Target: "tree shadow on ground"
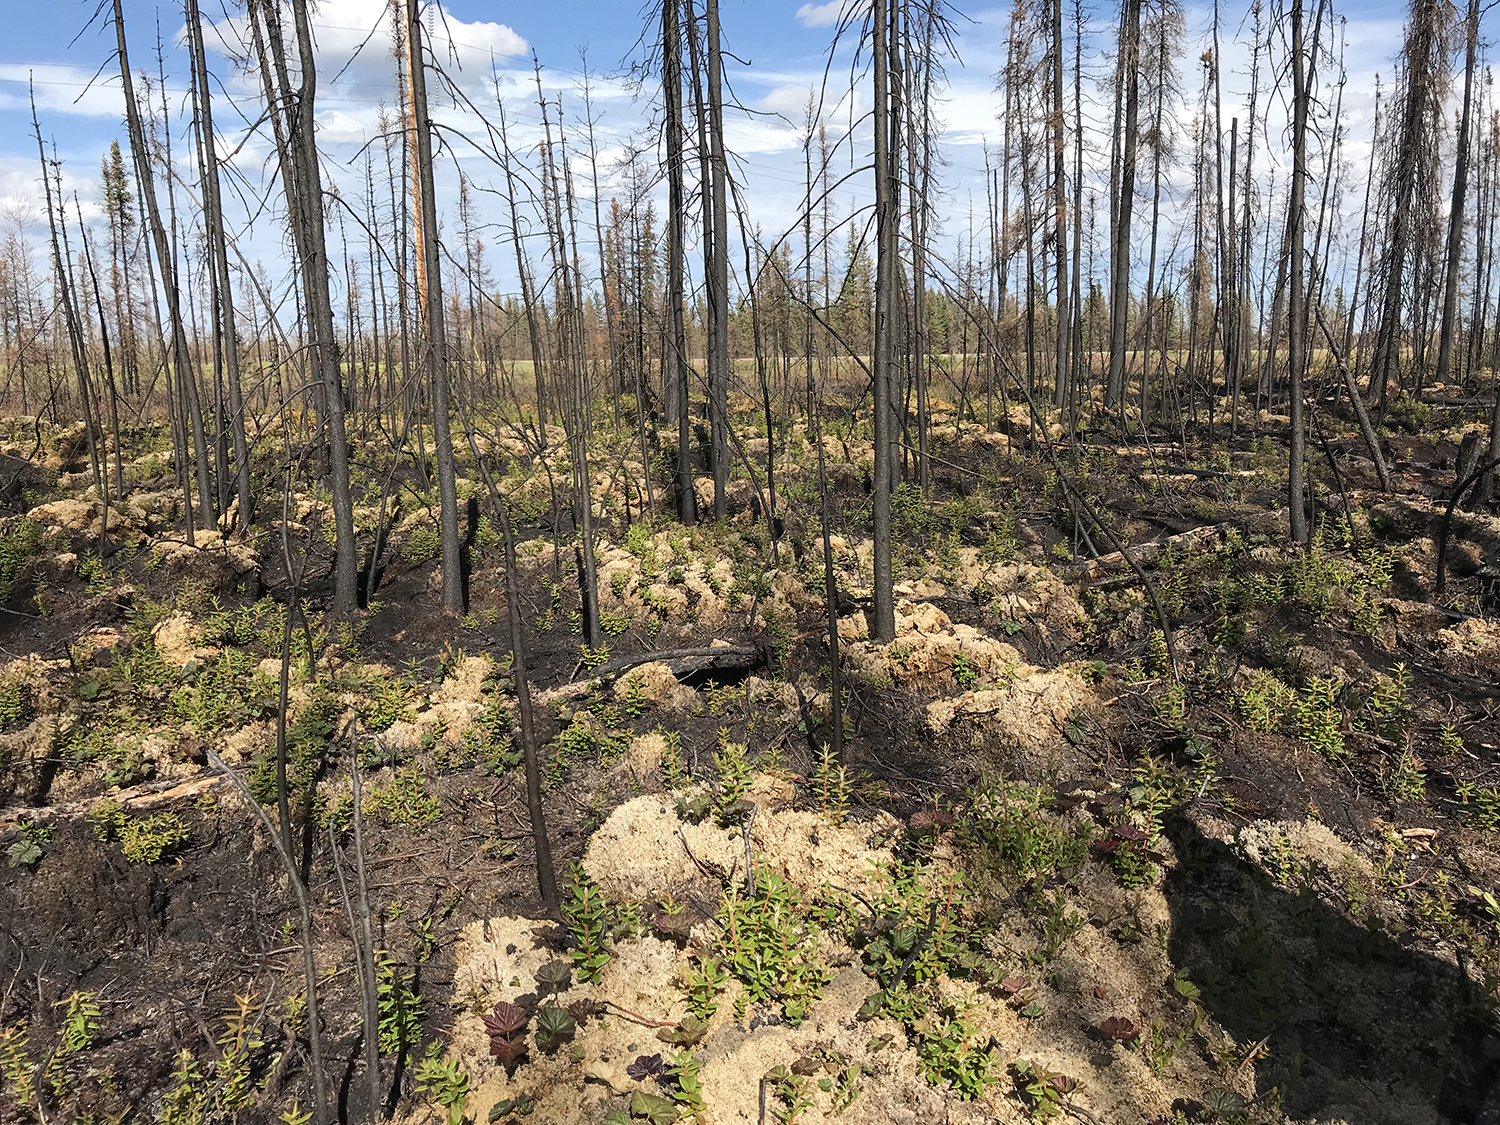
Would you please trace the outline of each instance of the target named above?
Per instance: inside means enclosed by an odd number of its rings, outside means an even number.
[[[1164,887],[1172,917],[1169,956],[1200,988],[1205,1009],[1245,1047],[1266,1040],[1255,1061],[1257,1102],[1280,1098],[1287,1117],[1297,1121],[1346,1121],[1352,1125],[1419,1125],[1475,1121],[1500,1068],[1500,1037],[1493,1012],[1463,967],[1401,943],[1369,912],[1358,922],[1326,900],[1340,873],[1318,872],[1324,895],[1298,875],[1285,888],[1226,843],[1206,835],[1190,814],[1177,817],[1165,829],[1181,860]]]

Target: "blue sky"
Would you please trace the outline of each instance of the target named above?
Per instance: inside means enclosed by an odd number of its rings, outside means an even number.
[[[535,138],[540,123],[531,76],[531,50],[539,56],[549,97],[563,96],[570,119],[581,124],[581,50],[587,51],[606,200],[623,181],[617,162],[629,143],[644,141],[654,89],[638,95],[622,75],[641,55],[645,10],[636,4],[561,0],[523,5],[451,0],[431,23],[433,44],[469,96],[489,110],[495,97],[490,72],[493,57],[519,148]],[[0,59],[0,218],[15,215],[40,194],[25,80],[34,74],[44,137],[57,145],[70,189],[77,189],[87,214],[97,196],[97,165],[110,140],[124,136],[109,22],[84,30],[98,0],[3,0],[4,7],[25,17],[6,19]],[[819,6],[780,0],[720,0],[726,48],[744,62],[728,60],[728,78],[751,113],[731,112],[726,123],[730,148],[738,155],[751,217],[769,242],[794,221],[801,192],[801,138],[809,88],[822,79],[835,16],[841,0]],[[320,144],[331,181],[358,190],[362,146],[378,133],[378,112],[394,103],[394,68],[381,19],[384,0],[323,0],[313,15],[320,53]],[[996,71],[1003,61],[1008,10],[996,7],[969,10],[955,19],[960,58],[952,61],[935,111],[943,123],[943,239],[958,240],[967,226],[970,203],[982,214],[984,146],[998,142]],[[1375,73],[1388,74],[1400,41],[1404,5],[1375,2],[1350,11],[1342,26],[1349,74],[1342,99],[1350,135],[1343,153],[1355,180],[1364,175]],[[257,87],[220,50],[210,61],[219,85],[214,106],[222,151],[232,157],[246,185],[264,181],[268,141],[245,135],[244,115],[253,115]],[[174,107],[182,102],[186,62],[175,46],[182,29],[182,8],[131,0],[124,5],[134,67],[153,70],[157,21],[167,44],[167,88]],[[1242,110],[1248,82],[1247,4],[1223,7],[1224,121]],[[1207,46],[1208,9],[1191,8],[1182,66],[1189,103],[1198,85],[1197,57]],[[238,15],[221,0],[201,0],[210,42],[233,43]],[[245,237],[254,257],[276,261],[280,236],[263,222]],[[494,167],[473,153],[461,154],[465,173],[481,188],[500,183]],[[476,136],[480,125],[450,102],[434,108],[439,119]],[[1115,9],[1095,8],[1091,21],[1100,41],[1112,27]],[[1085,117],[1103,119],[1105,94],[1089,84]],[[438,190],[451,210],[456,177],[445,164]],[[1272,141],[1280,138],[1281,108],[1274,104],[1270,128]],[[833,86],[848,82],[847,61],[833,68]],[[831,128],[848,121],[848,101],[831,115]],[[501,261],[496,280],[505,289],[508,274]],[[1085,67],[1098,72],[1106,65],[1096,56]],[[844,204],[846,211],[864,190],[862,185]],[[1183,106],[1177,116],[1186,123],[1192,106]]]

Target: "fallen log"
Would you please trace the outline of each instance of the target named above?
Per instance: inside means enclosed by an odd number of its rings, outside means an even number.
[[[51,822],[85,816],[102,800],[115,800],[129,813],[146,813],[168,809],[198,798],[225,783],[227,779],[221,774],[215,773],[196,777],[185,781],[149,783],[112,793],[105,793],[91,799],[55,805],[0,810],[0,836],[14,830],[20,821]]]
[[[1125,551],[1118,551],[1086,561],[1079,567],[1078,575],[1086,582],[1093,583],[1110,577],[1110,572],[1130,565],[1132,561],[1139,563],[1151,561],[1169,548],[1177,550],[1204,550],[1216,547],[1225,541],[1230,531],[1236,527],[1233,523],[1227,522],[1214,525],[1206,525],[1159,540],[1128,548],[1128,559]]]
[[[544,705],[584,697],[599,686],[611,683],[623,674],[647,663],[663,663],[679,681],[687,676],[712,672],[744,671],[762,665],[766,659],[766,650],[760,646],[708,646],[671,650],[643,652],[613,659],[595,669],[589,678],[535,694],[536,702]]]

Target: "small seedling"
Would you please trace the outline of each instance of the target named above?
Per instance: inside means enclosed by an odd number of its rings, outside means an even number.
[[[708,1030],[708,1022],[696,1015],[689,1012],[675,1027],[659,1029],[656,1036],[665,1043],[685,1048],[694,1046],[701,1040]]]
[[[727,727],[719,731],[719,743],[714,758],[718,779],[713,801],[717,821],[721,827],[728,827],[736,821],[740,811],[739,804],[749,788],[751,771],[745,744],[730,742]]]
[[[93,1045],[94,1035],[98,1032],[101,1013],[93,992],[76,991],[55,1006],[65,1007],[63,1026],[60,1030],[58,1050],[60,1054],[71,1054],[86,1050]]]
[[[676,1085],[670,1095],[682,1109],[690,1113],[699,1113],[705,1108],[701,1075],[702,1062],[694,1057],[691,1051],[686,1049],[669,1055],[670,1066],[669,1073]]]
[[[717,997],[729,980],[729,972],[718,957],[695,957],[682,971],[682,989],[687,995],[687,1010],[702,1021],[710,1018],[718,1009]]]
[[[783,1125],[794,1125],[799,1115],[812,1107],[813,1103],[807,1092],[806,1077],[783,1066],[778,1066],[766,1074],[765,1081],[774,1091],[782,1105],[777,1114],[777,1120]]]
[[[380,961],[376,969],[379,1020],[378,1031],[381,1052],[394,1057],[416,1044],[420,1036],[420,1023],[426,1009],[421,996],[414,988],[415,974],[403,970],[394,959],[387,958]]]
[[[847,815],[848,781],[845,767],[837,763],[831,753],[829,744],[825,742],[821,747],[818,764],[818,783],[821,796],[821,813],[835,824],[841,824]]]
[[[1114,1016],[1106,1019],[1099,1025],[1099,1030],[1112,1041],[1129,1046],[1137,1042],[1140,1036],[1140,1029],[1133,1021],[1125,1017]]]
[[[629,1077],[638,1081],[644,1081],[665,1076],[667,1069],[667,1065],[662,1055],[656,1054],[639,1056],[626,1067],[626,1072]]]

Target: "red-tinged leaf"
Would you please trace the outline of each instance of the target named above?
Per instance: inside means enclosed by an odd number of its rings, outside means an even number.
[[[485,1028],[492,1037],[509,1038],[526,1024],[529,1018],[525,1010],[514,1004],[504,1001],[496,1003],[491,1013],[483,1017]]]
[[[1007,997],[1013,996],[1022,992],[1029,986],[1029,981],[1024,976],[1010,976],[1002,980],[999,985],[999,990],[1002,996]]]
[[[499,1060],[503,1066],[509,1067],[527,1051],[527,1044],[524,1038],[512,1041],[492,1038],[490,1050],[490,1055]]]
[[[1127,1017],[1113,1016],[1104,1020],[1099,1026],[1101,1032],[1117,1042],[1126,1043],[1138,1038],[1141,1030]]]

